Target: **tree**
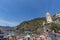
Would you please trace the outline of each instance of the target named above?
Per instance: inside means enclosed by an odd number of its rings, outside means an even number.
[[[56,31],[60,30],[60,24],[52,23],[51,24],[51,30],[56,30]]]

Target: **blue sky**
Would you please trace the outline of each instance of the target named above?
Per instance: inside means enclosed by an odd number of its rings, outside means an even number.
[[[58,12],[60,11],[60,0],[0,0],[0,25],[5,26],[15,26],[19,24],[24,21],[29,20],[34,18],[41,17],[45,16],[45,15],[47,11],[52,15],[53,15]]]

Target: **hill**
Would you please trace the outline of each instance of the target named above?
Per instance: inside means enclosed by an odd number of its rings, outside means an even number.
[[[42,28],[43,26],[43,21],[47,20],[44,18],[46,17],[41,17],[43,18],[37,18],[27,21],[22,22],[22,23],[17,26],[16,25],[16,30],[17,30],[28,31],[26,30],[31,31],[35,31],[39,28]]]
[[[0,29],[6,30],[10,30],[14,29],[14,27],[6,26],[0,26]]]

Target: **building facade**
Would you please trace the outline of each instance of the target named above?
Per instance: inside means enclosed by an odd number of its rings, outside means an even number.
[[[47,23],[49,23],[53,22],[52,18],[49,12],[47,12],[46,15],[46,19]]]

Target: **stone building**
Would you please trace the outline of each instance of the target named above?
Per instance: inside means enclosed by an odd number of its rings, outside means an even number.
[[[54,16],[55,20],[55,24],[56,23],[60,24],[60,12],[56,13]]]
[[[54,22],[52,17],[49,12],[46,12],[46,21],[43,22],[43,29],[46,34],[47,29],[48,30],[50,30],[51,25],[50,24]]]
[[[47,23],[49,23],[53,22],[52,18],[49,12],[47,12],[46,15],[46,19]]]

